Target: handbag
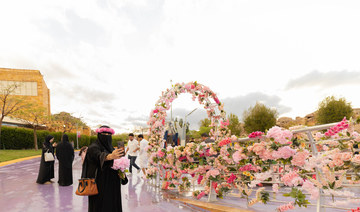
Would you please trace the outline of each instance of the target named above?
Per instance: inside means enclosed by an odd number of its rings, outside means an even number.
[[[51,152],[50,153],[48,149],[47,152],[44,153],[44,158],[45,162],[50,162],[55,160],[54,156]]]
[[[80,179],[79,180],[79,184],[77,189],[75,193],[80,196],[88,196],[97,195],[98,193],[97,185],[94,178],[82,178]]]
[[[79,182],[78,187],[75,193],[76,195],[83,196],[89,196],[96,195],[98,194],[98,190],[96,182],[97,170],[96,168],[95,174],[95,178],[87,178],[85,177],[78,180]],[[82,172],[83,172],[82,176],[84,176],[86,175],[87,167],[87,160],[86,157],[83,165],[83,169]]]

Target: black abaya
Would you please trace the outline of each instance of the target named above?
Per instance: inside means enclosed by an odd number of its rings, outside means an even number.
[[[65,133],[63,136],[63,141],[58,144],[56,154],[57,158],[59,161],[59,180],[58,182],[60,186],[68,186],[73,184],[72,165],[74,158],[74,150],[71,144],[68,139],[68,137]]]
[[[114,148],[108,145],[111,140],[111,136],[98,135],[98,140],[89,146],[84,164],[86,167],[86,173],[82,173],[82,177],[94,178],[96,172],[96,181],[98,189],[99,195],[89,196],[89,203],[88,212],[122,212],[121,193],[121,184],[123,185],[127,184],[128,180],[125,176],[125,180],[120,180],[119,176],[117,171],[111,168],[113,164],[113,160],[105,161],[106,156],[111,153],[107,150],[110,150]]]
[[[54,161],[46,162],[45,160],[44,153],[48,152],[52,152],[50,153],[54,154],[54,149],[51,144],[50,141],[53,137],[49,135],[45,138],[45,142],[43,144],[41,160],[40,167],[37,180],[36,183],[43,184],[46,182],[47,182],[54,178]]]

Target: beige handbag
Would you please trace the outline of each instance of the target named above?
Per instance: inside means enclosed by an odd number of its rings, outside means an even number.
[[[50,151],[49,153],[49,149],[48,151],[44,153],[44,158],[45,162],[50,162],[55,160],[54,156]]]

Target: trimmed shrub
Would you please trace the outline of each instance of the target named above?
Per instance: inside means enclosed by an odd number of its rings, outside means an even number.
[[[34,149],[34,138],[32,129],[24,128],[13,127],[3,126],[1,136],[1,148],[10,149]],[[54,142],[59,143],[61,140],[62,132],[51,132],[44,130],[37,130],[37,135],[38,141],[37,141],[39,149],[43,148],[42,147],[42,143],[45,141],[45,137],[50,134],[50,135],[54,136]],[[80,149],[83,146],[89,146],[91,143],[96,141],[97,136],[93,136],[81,135],[78,139]],[[76,137],[76,133],[65,133],[69,136],[69,140],[74,142],[74,147],[77,148]],[[117,141],[124,141],[126,142],[122,136],[113,136],[113,143],[112,141],[113,146],[117,146]]]

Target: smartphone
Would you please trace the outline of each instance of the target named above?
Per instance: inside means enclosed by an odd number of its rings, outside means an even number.
[[[125,151],[124,143],[124,141],[119,141],[117,144],[118,149],[121,149]],[[124,151],[123,155],[124,157],[125,153]]]
[[[120,141],[118,143],[117,141],[117,146],[120,150],[120,148],[124,149],[124,141]]]

